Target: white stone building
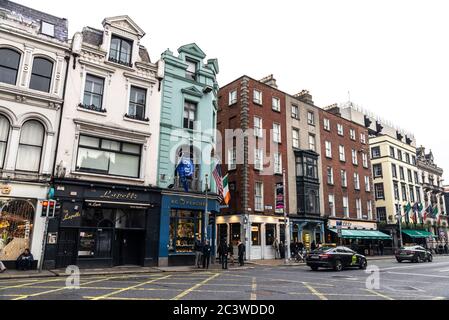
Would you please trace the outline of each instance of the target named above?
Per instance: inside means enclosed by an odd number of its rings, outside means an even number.
[[[67,67],[66,57],[69,49],[67,38],[67,20],[55,17],[9,1],[0,1],[0,8],[0,260],[7,262],[8,266],[13,267],[13,263],[25,248],[30,248],[35,260],[41,260],[43,233],[45,219],[41,217],[42,203],[47,197],[54,162],[60,113],[63,105],[64,85]]]

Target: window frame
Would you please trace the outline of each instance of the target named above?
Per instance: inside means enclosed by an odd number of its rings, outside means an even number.
[[[3,158],[0,158],[0,169],[3,169],[5,165],[6,156],[8,151],[8,142],[10,137],[11,129],[11,125],[10,121],[5,115],[1,114],[0,115],[0,121],[3,117],[4,118],[8,126],[6,134],[6,140],[1,140],[0,138],[0,144],[4,144],[4,153]]]
[[[317,152],[316,151],[316,136],[313,134],[309,133],[308,137],[309,149],[310,150]]]
[[[256,181],[254,186],[254,200],[255,212],[263,212],[264,210],[264,183],[259,181]],[[258,203],[258,198],[260,201],[260,208],[257,207]],[[260,186],[260,190],[258,190],[258,186]],[[260,195],[259,196],[258,191],[260,191]]]
[[[263,139],[263,120],[262,118],[258,116],[254,116],[253,120],[254,122],[254,135],[255,137]],[[260,121],[260,127],[256,126],[257,122],[256,119]]]
[[[330,159],[332,159],[332,142],[329,141],[325,141],[325,156]]]
[[[38,55],[33,57],[33,64],[31,68],[30,78],[29,81],[28,88],[32,90],[46,93],[50,93],[52,88],[53,82],[53,76],[55,68],[55,64],[54,61],[48,58],[43,56]],[[36,73],[34,70],[37,60],[42,60],[50,63],[51,65],[50,76]],[[33,78],[35,82],[37,78],[38,79],[43,79],[41,78],[48,80],[48,90],[42,90],[35,88],[37,87],[32,87],[33,82]]]
[[[111,62],[130,67],[134,66],[133,65],[133,59],[134,41],[130,39],[125,38],[115,34],[112,34],[110,43],[110,47],[108,56],[108,60]],[[123,42],[127,42],[130,46],[129,61],[125,62],[124,63],[121,59],[122,53]],[[118,50],[112,50],[112,42],[114,39],[118,39],[120,41]],[[119,56],[117,60],[117,58],[112,56],[112,51],[117,51],[117,52]]]
[[[263,103],[263,95],[262,91],[261,91],[257,89],[253,89],[253,103],[257,104],[258,105],[262,105]],[[260,101],[258,100],[256,100],[256,92],[258,93],[260,97]]]
[[[308,125],[313,126],[315,126],[315,113],[311,111],[308,111],[307,114],[307,121]]]
[[[293,128],[292,131],[292,144],[293,148],[298,149],[300,148],[300,133],[299,129]],[[297,137],[295,139],[295,135],[296,133]],[[297,141],[296,145],[295,146],[295,141]]]
[[[17,156],[16,160],[15,169],[20,172],[39,173],[41,170],[42,163],[43,157],[44,146],[47,132],[45,127],[43,123],[39,121],[34,119],[30,119],[23,123],[22,127],[21,127],[17,152]],[[40,150],[39,164],[37,170],[26,170],[20,169],[16,166],[18,166],[18,156],[20,149],[21,146],[25,146],[39,148]],[[38,122],[41,127],[43,131],[42,140],[40,146],[33,145],[22,143],[21,140],[23,128],[28,122]]]
[[[326,118],[324,118],[323,123],[323,127],[325,131],[329,131],[330,133],[331,129],[330,119]]]
[[[292,118],[298,120],[300,119],[299,114],[299,106],[294,104],[292,104],[291,107],[291,114]],[[295,113],[294,111],[295,109]]]
[[[183,117],[183,121],[182,128],[186,130],[195,130],[195,123],[197,118],[197,114],[198,104],[195,102],[188,100],[184,100]],[[190,112],[193,111],[194,117],[193,121],[190,118]],[[188,118],[185,117],[186,110],[188,113]],[[187,121],[187,128],[186,125],[186,119]]]
[[[276,112],[281,112],[281,102],[280,98],[276,97],[272,97],[272,110]],[[275,105],[275,101],[277,102],[277,106]]]
[[[228,106],[231,106],[237,103],[238,101],[238,93],[237,89],[236,89],[229,91],[228,102]],[[235,98],[234,100],[233,95],[235,92]]]
[[[344,136],[344,126],[341,124],[337,124],[337,134],[340,136]]]
[[[339,145],[339,158],[340,162],[346,162],[346,156],[345,149],[344,145]]]
[[[99,111],[103,110],[104,99],[105,87],[105,78],[89,73],[87,73],[86,76],[84,83],[83,99],[82,103],[84,107],[90,107],[94,106],[97,108],[93,111]],[[90,91],[87,90],[87,86],[88,78],[93,78],[93,80],[101,80],[102,88],[102,93],[100,94]],[[85,104],[86,94],[90,94],[90,101],[92,102],[92,97],[95,96],[99,96],[101,102],[99,106],[95,106],[95,105],[91,103],[91,104],[87,105]],[[99,84],[99,82],[91,81],[94,85],[95,83]],[[88,109],[92,110],[91,108]],[[88,89],[91,90],[93,89]]]
[[[17,67],[17,69],[12,68],[8,66],[2,65],[0,65],[0,70],[2,68],[10,70],[15,70],[15,76],[14,83],[4,82],[0,82],[1,83],[9,85],[16,86],[19,78],[19,72],[22,60],[22,53],[19,51],[15,49],[8,47],[0,47],[0,52],[4,50],[5,51],[10,51],[16,54],[18,58]]]
[[[278,143],[276,144],[281,144],[282,142],[282,125],[278,123],[274,122],[273,125],[273,142]],[[276,127],[279,128],[278,133],[275,129]]]
[[[147,117],[147,110],[148,92],[147,88],[140,87],[135,85],[131,85],[130,87],[128,105],[128,110],[125,117],[140,121],[145,121],[149,120]],[[140,92],[144,94],[144,103],[142,104],[136,101],[132,101],[133,95],[132,96],[133,90],[137,90],[134,92],[142,91]],[[134,105],[136,109],[136,114],[137,114],[137,107],[139,107],[143,108],[143,110],[142,114],[143,114],[142,118],[138,117],[135,115],[131,115],[130,112],[131,105]],[[196,119],[196,115],[195,113],[195,117]],[[195,108],[196,109],[196,105]]]

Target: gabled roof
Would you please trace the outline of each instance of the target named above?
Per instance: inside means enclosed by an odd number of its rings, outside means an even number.
[[[117,22],[123,22],[123,21],[127,23],[129,28],[133,29],[140,37],[144,37],[145,33],[128,15],[121,15],[123,16],[118,16],[106,18],[103,21],[103,27],[106,23],[111,25]]]
[[[206,55],[195,43],[191,43],[191,44],[184,45],[182,46],[178,49],[178,53],[184,52],[199,58],[203,59],[207,56]]]

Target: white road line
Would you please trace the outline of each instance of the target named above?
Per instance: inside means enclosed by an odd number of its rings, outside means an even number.
[[[385,272],[389,274],[406,275],[415,276],[439,278],[449,278],[449,276],[434,275],[426,274],[413,273],[399,272]]]
[[[391,270],[400,269],[410,269],[425,268],[429,269],[430,268],[434,269],[436,267],[443,265],[449,265],[449,262],[442,262],[438,263],[428,263],[408,265],[402,266],[390,267],[381,269],[380,272]]]

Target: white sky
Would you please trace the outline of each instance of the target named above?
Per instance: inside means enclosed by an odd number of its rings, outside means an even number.
[[[154,62],[167,47],[174,51],[183,44],[195,42],[204,50],[209,58],[218,57],[220,68],[219,82],[222,86],[244,74],[258,79],[273,73],[280,89],[293,94],[305,88],[311,92],[316,105],[324,107],[333,103],[348,101],[348,90],[352,101],[413,132],[421,144],[433,150],[437,164],[445,170],[445,184],[449,184],[449,136],[446,125],[449,125],[448,96],[449,78],[449,3],[445,1],[405,1],[315,0],[311,1],[223,0],[219,1],[201,0],[141,1],[137,0],[115,1],[86,0],[68,1],[38,0],[14,0],[20,3],[55,15],[69,19],[70,34],[81,30],[83,26],[100,27],[104,17],[127,14],[148,33],[141,43],[147,47]]]

